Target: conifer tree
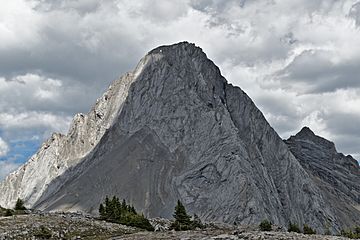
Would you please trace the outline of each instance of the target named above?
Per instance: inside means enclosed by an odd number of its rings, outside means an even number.
[[[202,223],[201,220],[198,215],[194,214],[194,215],[192,223],[192,228],[194,229],[198,228],[203,229],[205,227]]]
[[[104,205],[101,203],[99,207],[99,212],[101,220],[102,219],[106,219],[106,213]]]
[[[191,218],[187,213],[185,208],[183,204],[182,204],[179,199],[175,208],[175,212],[173,216],[175,218],[175,222],[173,223],[172,228],[178,231],[184,230],[188,230],[192,229],[192,223]]]
[[[16,203],[15,206],[14,210],[26,210],[25,206],[24,205],[24,201],[22,199],[18,198]]]
[[[118,223],[126,225],[140,228],[148,230],[153,232],[154,229],[147,218],[143,215],[138,215],[135,209],[132,205],[126,203],[125,199],[120,203],[119,197],[113,196],[111,200],[106,196],[104,203],[101,203],[99,207],[99,213],[101,218],[107,221]]]

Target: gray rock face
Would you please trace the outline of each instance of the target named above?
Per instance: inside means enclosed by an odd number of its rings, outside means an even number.
[[[322,191],[326,201],[331,205],[335,212],[338,220],[344,227],[354,225],[360,225],[360,170],[359,163],[350,156],[346,156],[336,151],[335,144],[325,139],[315,135],[309,128],[305,127],[297,134],[289,138],[286,142],[294,156],[299,160],[301,164],[308,172],[316,184]]]
[[[257,224],[264,219],[268,219],[278,225],[287,226],[290,221],[301,224],[305,223],[321,232],[329,222],[331,230],[338,231],[342,225],[343,216],[338,217],[315,182],[313,177],[300,164],[252,101],[241,89],[228,84],[214,63],[207,58],[200,48],[188,43],[180,43],[169,46],[162,46],[151,51],[141,60],[134,72],[128,74],[114,84],[122,87],[112,87],[112,108],[108,108],[109,104],[104,101],[102,113],[108,120],[88,128],[76,128],[58,144],[53,148],[59,162],[70,163],[62,173],[53,174],[48,178],[36,168],[43,160],[50,168],[54,166],[53,158],[36,157],[31,161],[38,162],[29,171],[36,178],[25,178],[17,171],[0,184],[0,190],[7,192],[0,202],[13,201],[25,190],[28,201],[32,193],[32,182],[36,182],[42,189],[28,205],[43,210],[83,211],[97,214],[98,205],[106,195],[116,195],[129,201],[138,209],[150,217],[160,217],[171,218],[176,201],[180,199],[186,206],[190,213],[197,213],[203,220],[245,224]],[[93,141],[91,147],[83,148],[76,135]],[[94,122],[98,114],[92,114],[90,118]],[[13,180],[20,182],[13,185]]]

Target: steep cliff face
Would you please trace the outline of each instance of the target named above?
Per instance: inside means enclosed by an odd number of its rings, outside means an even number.
[[[75,116],[73,120],[67,135],[55,133],[45,142],[42,145],[36,154],[30,158],[28,162],[22,166],[16,171],[7,176],[5,180],[0,183],[0,205],[6,207],[13,207],[17,199],[20,198],[24,200],[27,207],[32,207],[35,202],[39,199],[52,181],[57,177],[65,173],[66,170],[77,164],[96,146],[106,130],[111,126],[114,119],[118,114],[128,93],[128,90],[136,72],[130,73],[115,81],[111,85],[101,98],[97,100],[95,105],[89,113],[85,115],[80,113]],[[57,186],[52,186],[53,190],[57,190]]]
[[[188,43],[180,43],[174,45],[160,47],[151,51],[141,60],[126,97],[111,126],[105,133],[97,145],[81,162],[52,181],[40,199],[36,202],[35,207],[46,210],[79,210],[96,213],[98,205],[105,195],[117,195],[130,201],[139,209],[149,216],[171,217],[177,199],[181,199],[191,213],[196,213],[206,220],[245,224],[256,223],[264,219],[271,219],[274,223],[286,226],[289,221],[308,224],[322,231],[327,222],[337,231],[341,224],[309,174],[303,168],[285,144],[267,122],[250,98],[239,88],[228,84],[214,63],[207,58],[200,48]]]
[[[360,170],[359,163],[350,156],[346,156],[336,151],[335,144],[321,137],[315,135],[308,127],[304,127],[299,133],[285,141],[293,154],[310,175],[318,187],[321,189],[327,203],[332,206],[336,214],[336,218],[345,226],[360,225]]]

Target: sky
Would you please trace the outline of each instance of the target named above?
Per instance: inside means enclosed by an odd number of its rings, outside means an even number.
[[[360,156],[360,0],[151,0],[125,1],[121,0],[0,0],[0,179],[24,163],[53,132],[67,133],[72,117],[79,112],[86,113],[111,82],[135,67],[140,58],[155,47],[185,41],[192,42],[203,49],[207,56],[217,64],[228,81],[242,88],[252,99],[282,138],[286,138],[297,133],[304,126],[309,126],[315,133],[335,142],[338,150],[359,160]]]

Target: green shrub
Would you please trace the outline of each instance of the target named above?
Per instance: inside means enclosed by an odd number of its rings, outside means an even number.
[[[355,227],[354,231],[353,231],[350,229],[345,230],[341,230],[341,235],[348,238],[353,239],[359,239],[360,237],[360,227]]]
[[[355,227],[354,232],[356,234],[359,236],[360,236],[360,226],[356,226],[358,227]]]
[[[288,232],[294,232],[301,233],[301,231],[299,227],[296,223],[291,223],[291,222],[289,223]]]
[[[303,229],[303,233],[306,234],[316,234],[316,231],[314,230],[310,227],[308,225],[304,224]]]
[[[267,220],[263,220],[260,224],[259,227],[261,231],[271,231],[272,229],[272,224],[271,222]]]

